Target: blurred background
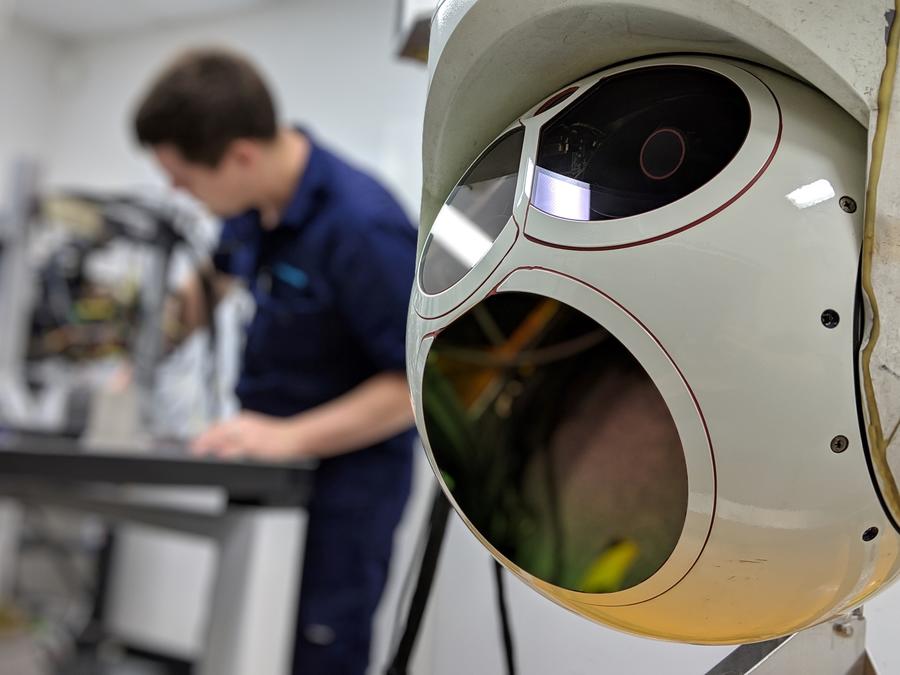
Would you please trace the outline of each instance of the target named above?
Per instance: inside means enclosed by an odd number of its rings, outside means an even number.
[[[26,430],[31,438],[79,439],[92,447],[153,453],[158,438],[185,439],[237,406],[233,396],[243,324],[254,310],[248,296],[233,293],[217,309],[214,340],[208,330],[172,351],[161,340],[163,296],[215,245],[219,224],[196,203],[173,191],[132,137],[131,118],[136,99],[162,64],[185,47],[219,45],[234,47],[249,55],[268,77],[283,121],[302,124],[317,138],[385,182],[415,223],[421,188],[421,136],[427,85],[427,28],[436,0],[0,0],[0,317],[0,435]],[[0,507],[0,673],[14,675],[65,673],[198,673],[213,605],[218,551],[206,538],[139,525],[113,526],[95,516],[21,500],[3,500]],[[700,673],[719,661],[730,649],[663,644],[622,635],[576,618],[508,578],[514,644],[521,673]],[[441,675],[502,672],[502,653],[488,556],[453,516],[411,672]],[[420,451],[413,494],[398,535],[388,588],[377,617],[372,673],[380,673],[397,635],[398,601],[409,592],[408,568],[421,553],[419,537],[434,481]],[[222,502],[216,489],[132,488],[147,502],[203,512]],[[877,620],[869,624],[870,643],[890,642],[891,623]],[[883,672],[900,672],[900,655],[873,648]],[[869,617],[885,611],[886,598],[867,606]],[[276,559],[281,555],[276,544],[264,554]]]

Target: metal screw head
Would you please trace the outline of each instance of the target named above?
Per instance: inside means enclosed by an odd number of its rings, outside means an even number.
[[[854,630],[852,625],[847,621],[838,621],[833,624],[833,629],[836,634],[842,637],[848,638],[853,636]]]
[[[846,436],[840,435],[834,437],[831,441],[830,446],[832,452],[837,453],[842,453],[848,449],[849,445],[849,441]]]
[[[876,538],[880,530],[876,527],[870,527],[863,533],[862,537],[863,541],[869,542]]]
[[[857,204],[855,200],[848,196],[844,196],[840,198],[839,203],[840,207],[846,212],[851,214],[856,212],[857,208]]]
[[[821,319],[822,324],[827,328],[832,329],[838,326],[840,322],[840,316],[834,309],[828,309],[822,312]]]

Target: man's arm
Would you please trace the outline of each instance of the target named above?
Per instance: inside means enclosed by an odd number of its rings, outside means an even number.
[[[216,424],[195,440],[193,450],[199,454],[212,454],[225,457],[246,456],[277,461],[310,458],[324,458],[356,451],[392,437],[413,425],[413,415],[405,374],[396,370],[375,375],[340,397],[295,416],[286,418],[278,418],[245,411],[232,419]]]

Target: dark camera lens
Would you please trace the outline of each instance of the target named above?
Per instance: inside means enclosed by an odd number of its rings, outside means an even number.
[[[674,175],[684,162],[686,151],[686,144],[684,136],[679,130],[671,128],[661,128],[650,134],[641,149],[640,158],[640,167],[645,176],[653,180],[664,180]]]
[[[727,77],[703,68],[682,66],[655,66],[619,73],[599,81],[591,90],[545,125],[541,132],[532,200],[534,207],[555,216],[574,220],[601,221],[638,215],[665,206],[699,189],[728,165],[743,145],[750,128],[750,105],[741,88]]]

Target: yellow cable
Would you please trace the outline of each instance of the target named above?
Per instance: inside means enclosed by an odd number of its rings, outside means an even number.
[[[887,446],[876,401],[871,371],[871,359],[880,335],[880,318],[872,280],[872,268],[875,245],[875,225],[878,187],[881,175],[898,59],[898,45],[900,41],[900,0],[895,0],[895,18],[890,30],[886,56],[886,62],[878,93],[878,113],[876,127],[873,138],[871,162],[866,196],[861,279],[862,286],[870,304],[872,313],[872,325],[869,340],[862,354],[863,385],[869,417],[867,429],[873,463],[881,485],[883,496],[895,518],[900,517],[900,492],[887,460]]]

